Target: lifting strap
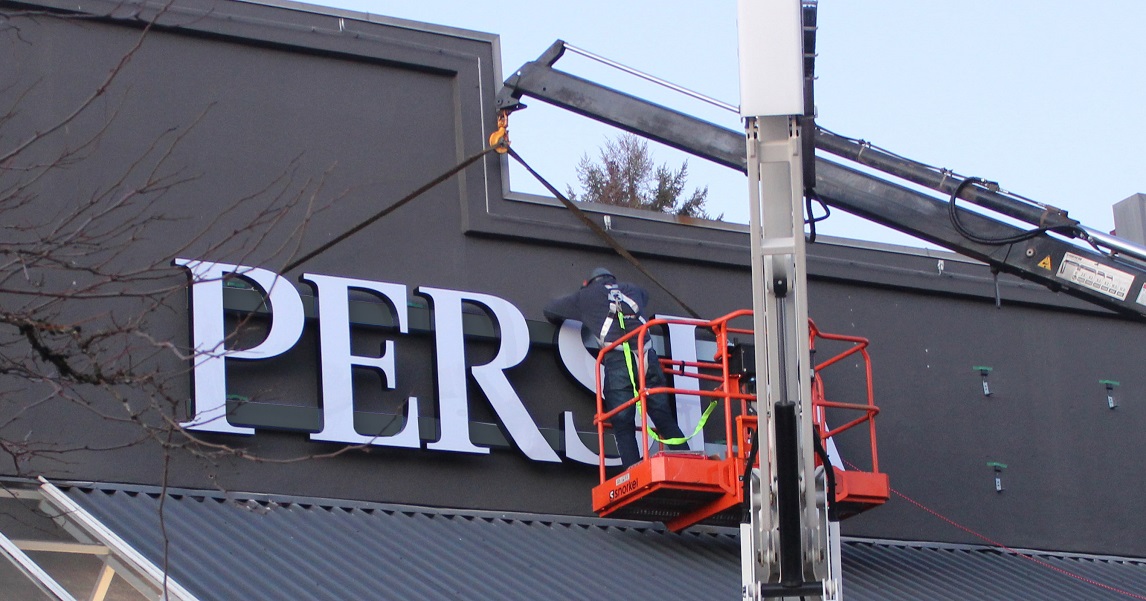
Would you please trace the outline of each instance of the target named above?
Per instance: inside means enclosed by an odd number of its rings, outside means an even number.
[[[420,187],[352,228],[288,264],[281,269],[282,274],[288,272],[327,250],[420,196],[427,191],[450,178],[486,155],[494,152],[504,153],[508,147],[508,138],[503,128],[491,135],[491,145],[465,159],[433,180]]]
[[[322,253],[425,193],[490,153],[507,154],[516,160],[536,179],[593,232],[655,284],[663,290],[692,317],[700,320],[700,314],[694,310],[657,278],[626,249],[601,227],[529,165],[510,146],[508,134],[508,112],[500,111],[498,117],[498,128],[489,137],[489,146],[468,157],[441,175],[340,235],[323,244],[301,257],[290,262],[280,270],[283,274],[290,271]]]
[[[669,438],[662,438],[646,423],[646,432],[650,438],[667,446],[684,444],[702,431],[709,417],[716,407],[719,401],[713,399],[703,412],[693,432],[683,437]],[[622,343],[628,375],[635,396],[639,397],[639,387],[637,386],[635,372],[633,365],[633,356],[628,339]],[[617,314],[619,327],[623,331],[625,330],[624,317],[622,312],[618,311]],[[642,410],[640,399],[636,404],[636,411],[639,416]]]
[[[594,233],[666,293],[692,317],[700,320],[700,315],[657,278],[626,249],[617,242],[610,234],[529,165],[513,148],[509,146],[508,154],[522,165],[526,170]],[[700,433],[717,404],[717,400],[713,400],[704,411],[694,431],[685,437],[664,439],[658,436],[652,428],[646,427],[649,437],[665,445],[674,445],[683,444]],[[632,361],[632,354],[629,342],[625,341],[622,345],[629,377],[635,396],[639,397]],[[623,314],[614,304],[610,309],[610,315],[599,334],[602,345],[611,323],[612,317],[615,312],[621,331],[625,330]],[[635,302],[623,294],[633,308],[633,313],[639,317]],[[642,411],[639,399],[636,405],[638,414]]]
[[[568,198],[524,161],[511,146],[507,153],[517,161],[540,183],[595,234],[667,294],[693,318],[700,319],[701,316],[655,276],[626,249],[622,246],[601,226],[594,221],[572,201]]]
[[[352,228],[284,266],[280,271],[284,273],[294,269],[390,214],[461,171],[490,153],[508,154],[520,164],[593,232],[665,292],[693,317],[699,319],[700,315],[657,278],[626,249],[528,164],[510,147],[507,129],[508,114],[503,110],[498,117],[498,129],[489,136],[490,145],[470,156],[442,174]],[[703,428],[717,403],[715,399],[704,411],[693,433],[685,437],[662,439],[650,427],[647,432],[651,438],[666,445],[682,444],[697,435]],[[635,396],[639,396],[632,364],[632,353],[627,340],[623,345],[629,377]],[[621,330],[625,329],[622,310],[616,301],[611,309],[610,316],[600,334],[602,341],[611,325],[612,314],[616,314]],[[644,322],[636,308],[636,302],[617,290],[621,297],[620,301],[631,307],[635,315]],[[641,409],[639,400],[637,406],[638,414]]]

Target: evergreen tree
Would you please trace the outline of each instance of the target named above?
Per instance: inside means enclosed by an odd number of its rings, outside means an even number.
[[[712,219],[704,209],[709,188],[695,188],[689,196],[684,197],[688,173],[687,159],[677,171],[669,168],[667,164],[655,165],[646,140],[636,135],[624,134],[615,139],[607,139],[597,161],[591,160],[586,153],[577,166],[578,179],[584,192],[577,194],[570,185],[566,193],[573,201],[601,203],[705,219]]]

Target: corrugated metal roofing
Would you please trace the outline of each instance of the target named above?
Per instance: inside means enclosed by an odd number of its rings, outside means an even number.
[[[441,510],[359,502],[183,491],[167,493],[163,506],[169,549],[167,564],[174,578],[205,601],[239,599],[281,600],[542,599],[628,599],[651,596],[684,599],[739,599],[739,543],[736,531],[712,529],[676,535],[652,525],[566,517]],[[1049,601],[1146,598],[1146,561],[1044,554],[1028,558],[980,547],[845,540],[843,551],[844,591],[847,601],[1008,599]],[[68,487],[68,494],[158,565],[165,564],[158,512],[162,497],[154,488],[106,487]]]
[[[845,599],[924,599],[936,601],[980,599],[1003,599],[1055,601],[1146,599],[1146,561],[1058,554],[1025,552],[1025,556],[982,547],[946,545],[847,541],[843,550]]]

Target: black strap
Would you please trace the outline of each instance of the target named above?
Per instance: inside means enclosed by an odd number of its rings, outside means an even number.
[[[583,211],[528,165],[511,146],[507,153],[516,160],[568,209],[592,231],[621,256],[627,260],[651,281],[666,293],[693,318],[700,319],[701,315],[690,307],[642,265],[630,252],[619,244],[610,234],[594,221]]]
[[[285,266],[281,271],[285,273],[297,267],[386,216],[461,171],[487,154],[498,150],[499,146],[490,146],[471,156],[433,180],[417,189],[363,222]]]
[[[675,294],[648,270],[630,253],[599,225],[526,163],[511,146],[507,152],[518,162],[567,208],[621,256],[627,260],[651,281],[665,292],[692,317],[699,319],[700,315]],[[461,171],[487,154],[499,150],[501,146],[490,146],[464,160],[446,172],[347,231],[286,265],[281,271],[288,272],[327,250],[379,220]]]

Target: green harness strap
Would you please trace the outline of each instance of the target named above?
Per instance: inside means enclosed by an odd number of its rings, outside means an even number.
[[[678,445],[683,444],[701,432],[706,424],[707,420],[718,404],[718,400],[713,400],[706,408],[702,414],[693,432],[687,436],[674,438],[662,438],[650,427],[646,426],[648,436],[654,440],[664,445]],[[631,350],[627,339],[622,344],[627,370],[634,395],[639,397],[639,393],[634,370]],[[621,330],[625,331],[625,326],[622,312],[617,310],[618,324]],[[641,403],[639,399],[636,404],[638,416],[641,412]]]

